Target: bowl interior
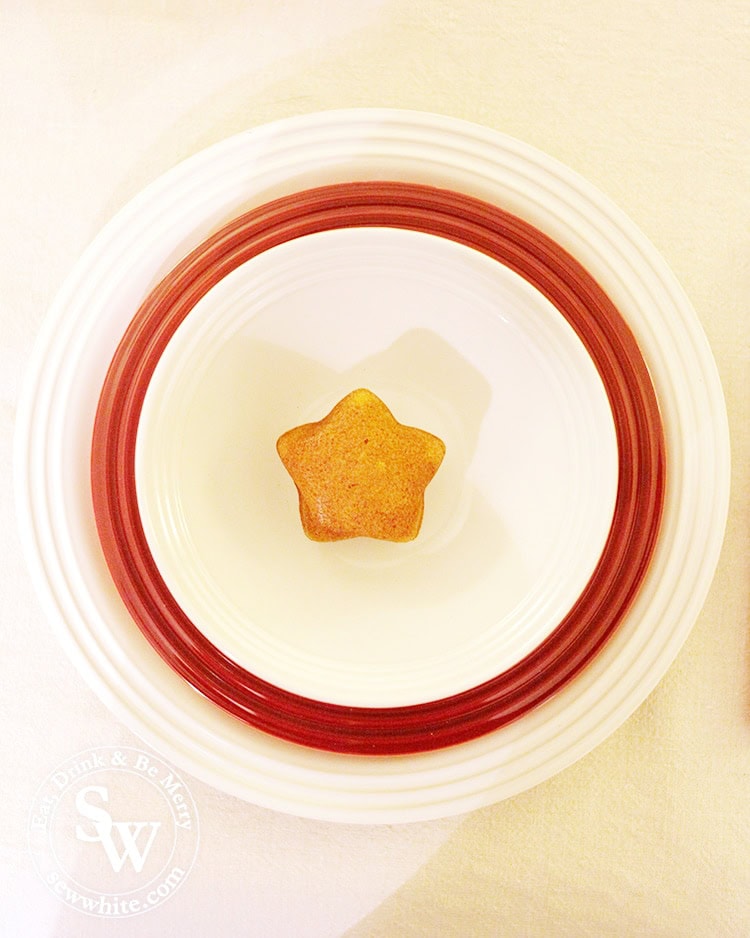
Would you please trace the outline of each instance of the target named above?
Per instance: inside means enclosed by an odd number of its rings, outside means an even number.
[[[583,590],[602,553],[612,519],[618,483],[618,456],[612,413],[597,369],[570,325],[543,295],[502,264],[462,245],[427,234],[399,229],[351,228],[309,235],[281,244],[244,263],[208,292],[179,327],[153,373],[139,424],[136,457],[138,503],[148,544],[165,582],[183,610],[213,644],[244,668],[279,687],[313,699],[366,707],[397,706],[439,699],[482,683],[518,662],[550,634]],[[446,442],[446,460],[427,489],[422,531],[407,545],[359,539],[325,544],[309,541],[301,530],[295,488],[274,450],[278,435],[298,424],[321,418],[346,392],[366,386],[383,399],[399,421],[434,432]]]

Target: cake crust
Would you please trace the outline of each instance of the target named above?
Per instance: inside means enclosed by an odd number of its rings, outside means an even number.
[[[367,537],[398,542],[412,541],[418,535],[423,518],[425,489],[436,473],[445,455],[445,446],[442,440],[429,432],[399,423],[385,404],[371,391],[361,388],[348,394],[321,420],[296,427],[281,435],[277,442],[277,451],[298,491],[300,518],[304,532],[313,541],[333,541],[356,537]]]

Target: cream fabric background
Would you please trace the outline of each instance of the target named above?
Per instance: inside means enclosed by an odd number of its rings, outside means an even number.
[[[420,0],[220,0],[214,3],[131,0],[5,0],[0,7],[0,327],[0,462],[5,483],[0,494],[0,589],[4,675],[0,692],[3,758],[0,773],[0,932],[28,936],[185,935],[380,938],[411,936],[742,938],[750,934],[750,728],[748,387],[750,266],[750,6],[742,0]],[[733,440],[733,498],[724,552],[708,602],[678,660],[646,703],[614,736],[575,766],[531,792],[466,817],[390,828],[336,826],[281,816],[235,800],[193,781],[203,828],[200,856],[189,881],[172,902],[132,923],[97,920],[67,910],[37,880],[24,841],[32,792],[57,762],[86,745],[139,745],[88,690],[51,638],[19,555],[10,483],[14,411],[25,365],[46,309],[67,272],[104,222],[145,184],[196,150],[242,129],[298,112],[359,105],[417,108],[473,119],[524,139],[576,169],[612,197],[654,241],[690,295],[714,349],[727,397]]]

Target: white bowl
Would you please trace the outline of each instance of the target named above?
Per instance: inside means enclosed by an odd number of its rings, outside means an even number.
[[[365,707],[399,706],[444,698],[489,680],[519,661],[548,636],[574,604],[597,564],[610,529],[618,483],[618,454],[612,413],[598,372],[573,328],[542,294],[502,264],[453,241],[409,230],[362,228],[329,231],[295,239],[256,256],[217,284],[185,318],[153,373],[139,425],[136,473],[139,509],[151,551],[172,596],[211,642],[250,672],[284,689],[318,700]],[[288,428],[322,417],[346,393],[364,385],[380,395],[401,422],[430,430],[446,442],[446,458],[427,491],[424,524],[416,541],[396,544],[360,538],[331,544],[311,543],[301,531],[295,489],[276,453],[275,441]]]

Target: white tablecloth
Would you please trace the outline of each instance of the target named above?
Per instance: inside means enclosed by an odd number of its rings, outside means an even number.
[[[6,0],[0,8],[0,335],[0,458],[4,481],[0,498],[0,585],[3,663],[0,828],[0,933],[10,936],[199,935],[378,938],[428,936],[743,938],[750,933],[750,720],[748,407],[750,258],[750,8],[740,0],[616,2],[612,0],[330,0],[326,4],[291,0],[95,3]],[[72,909],[41,880],[32,862],[27,833],[36,791],[61,762],[83,749],[144,746],[90,691],[58,645],[37,601],[20,551],[11,484],[14,414],[27,362],[47,308],[70,268],[100,227],[142,187],[185,157],[230,134],[281,116],[352,105],[412,108],[472,119],[523,139],[574,168],[611,196],[652,239],[688,292],[713,348],[727,399],[733,443],[733,494],[725,546],[711,592],[689,640],[657,690],[624,726],[582,761],[532,791],[467,816],[398,826],[348,826],[300,819],[252,806],[186,776],[200,819],[201,839],[189,878],[169,901],[130,921]]]

